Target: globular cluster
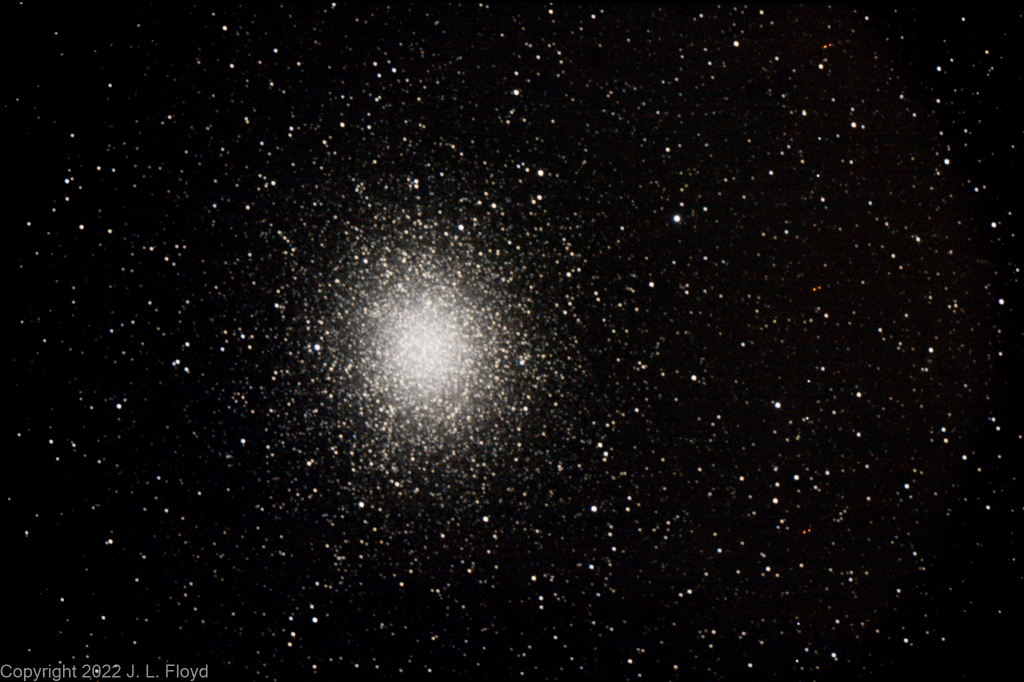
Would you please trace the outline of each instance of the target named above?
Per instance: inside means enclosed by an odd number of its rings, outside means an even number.
[[[204,669],[209,679],[421,678],[859,679],[906,674],[942,679],[992,678],[1012,662],[1010,605],[1020,582],[1013,522],[1019,507],[1019,247],[1011,190],[1017,151],[1013,35],[1020,16],[849,7],[513,6],[332,5],[51,12],[22,6],[11,21],[27,33],[8,101],[15,265],[12,447],[4,510],[16,590],[26,601],[0,661],[21,671],[118,665],[121,675]]]
[[[433,491],[452,482],[444,472],[453,472],[462,481],[513,475],[514,463],[529,437],[530,414],[556,407],[558,395],[570,395],[568,347],[559,320],[539,309],[523,257],[507,253],[517,247],[511,238],[495,243],[492,226],[481,226],[479,219],[450,220],[442,217],[378,213],[369,222],[373,226],[365,236],[359,228],[335,228],[356,235],[341,251],[322,284],[303,294],[315,300],[315,313],[306,320],[305,350],[292,378],[298,385],[315,381],[317,410],[308,427],[339,443],[328,469],[363,473],[372,487]]]

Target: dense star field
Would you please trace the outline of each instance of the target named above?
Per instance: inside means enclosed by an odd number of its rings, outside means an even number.
[[[1019,183],[1019,15],[851,8],[301,6],[60,12],[32,5],[14,11],[19,68],[9,79],[5,109],[15,258],[11,437],[3,507],[13,601],[0,665],[41,666],[145,665],[165,680],[165,664],[208,666],[209,679],[462,678],[481,671],[491,678],[852,679],[903,671],[935,679],[987,679],[1012,661],[1021,578],[1015,529],[1020,510],[1020,238],[1010,196]]]

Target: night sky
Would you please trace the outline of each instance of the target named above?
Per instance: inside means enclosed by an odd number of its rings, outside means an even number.
[[[209,679],[497,678],[859,679],[890,671],[927,679],[990,679],[1016,656],[1021,448],[1020,226],[1011,201],[1020,186],[1020,14],[846,8],[253,6],[237,9],[60,10],[34,3],[7,18],[9,61],[4,113],[14,258],[10,425],[3,494],[8,595],[1,665],[30,666],[147,665],[163,680],[165,663],[208,667]]]

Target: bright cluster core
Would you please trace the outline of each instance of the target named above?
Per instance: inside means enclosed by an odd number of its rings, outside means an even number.
[[[416,401],[428,401],[458,394],[459,388],[465,385],[471,362],[469,344],[453,315],[430,299],[424,299],[402,310],[389,323],[389,337],[386,347],[388,358],[385,367],[391,379],[397,383],[406,399]]]

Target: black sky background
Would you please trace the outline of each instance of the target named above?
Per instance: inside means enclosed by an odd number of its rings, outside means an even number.
[[[975,680],[1004,669],[1013,654],[1011,609],[1020,594],[1015,515],[1019,513],[1019,240],[1012,202],[1019,130],[1014,40],[1020,17],[978,11],[748,7],[271,7],[55,11],[19,5],[7,29],[14,62],[5,101],[15,260],[12,446],[5,481],[13,632],[1,661],[12,665],[209,663],[211,679],[485,674],[553,678],[582,674],[684,679],[861,679],[886,671]],[[479,392],[449,403],[464,419],[428,408],[402,422],[371,375],[373,306],[388,306],[398,279],[427,280],[435,270],[456,284],[489,363],[469,372]]]

